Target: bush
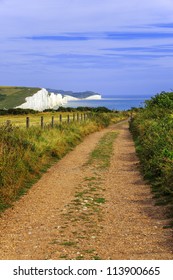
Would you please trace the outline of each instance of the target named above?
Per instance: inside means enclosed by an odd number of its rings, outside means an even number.
[[[142,169],[144,173],[145,178],[149,179],[152,185],[154,192],[159,193],[159,197],[163,197],[168,196],[167,202],[173,201],[173,117],[172,113],[173,103],[173,92],[169,93],[161,92],[162,93],[157,95],[146,102],[145,109],[137,113],[133,119],[130,124],[130,129],[133,135],[136,145],[136,150],[139,156],[141,163]]]

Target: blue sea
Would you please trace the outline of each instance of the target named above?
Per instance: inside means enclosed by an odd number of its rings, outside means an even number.
[[[133,107],[143,107],[144,105],[144,101],[150,98],[149,96],[122,96],[124,97],[116,96],[105,96],[107,97],[102,96],[102,99],[98,100],[88,100],[86,99],[74,101],[70,101],[63,107],[71,107],[75,108],[80,106],[87,107],[98,107],[103,106],[109,109],[114,110],[127,110],[132,108]]]

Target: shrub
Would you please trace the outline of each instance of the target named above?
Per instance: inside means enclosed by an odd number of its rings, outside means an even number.
[[[136,150],[139,156],[141,163],[142,169],[144,173],[145,178],[149,179],[155,192],[159,193],[159,196],[163,197],[168,196],[169,198],[167,202],[173,201],[173,118],[172,114],[173,102],[173,92],[169,93],[161,92],[162,93],[157,95],[146,102],[145,109],[137,113],[133,119],[130,124],[130,129],[133,135],[136,145]]]

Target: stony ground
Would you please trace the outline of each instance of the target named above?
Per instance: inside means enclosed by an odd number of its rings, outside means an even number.
[[[127,122],[123,122],[86,137],[84,141],[55,165],[51,167],[33,187],[10,209],[3,213],[0,219],[0,259],[94,259],[134,259],[138,260],[147,259],[173,259],[172,242],[172,228],[163,228],[168,222],[164,215],[164,209],[160,206],[156,206],[151,194],[150,188],[143,180],[139,172],[138,160],[135,154],[135,148],[129,131]],[[96,162],[88,162],[91,151],[95,148],[102,136],[111,131],[117,131],[118,135],[114,142],[114,149],[109,168],[99,168]]]

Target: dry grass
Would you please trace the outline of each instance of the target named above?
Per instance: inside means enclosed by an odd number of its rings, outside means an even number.
[[[31,118],[30,119],[30,126],[40,126],[41,122],[41,117],[45,118],[44,119],[44,125],[46,126],[51,125],[52,116],[54,117],[54,121],[55,125],[60,124],[60,113],[62,116],[62,122],[67,122],[67,115],[71,115],[70,116],[71,121],[73,117],[73,113],[63,112],[50,112],[52,113],[44,112],[39,112],[41,113],[32,114],[28,114],[27,117]],[[9,119],[11,123],[11,124],[17,126],[22,127],[26,127],[26,119],[26,115],[3,115],[5,116],[0,116],[0,125],[4,125],[6,124]]]
[[[82,141],[85,136],[104,127],[105,123],[99,114],[99,118],[96,117],[90,121],[89,119],[84,122],[76,122],[68,124],[66,123],[56,126],[54,129],[50,128],[43,129],[36,127],[32,127],[29,129],[16,127],[11,125],[7,126],[0,126],[0,198],[0,209],[2,210],[11,205],[14,200],[27,191],[27,190],[33,183],[37,179],[41,176],[42,172],[46,170],[54,161],[61,158],[69,151]],[[45,116],[49,117],[50,113]],[[106,126],[108,121],[106,120]],[[21,116],[19,116],[20,121]]]

